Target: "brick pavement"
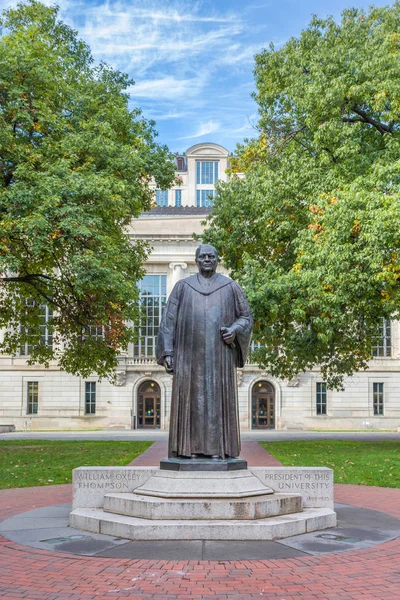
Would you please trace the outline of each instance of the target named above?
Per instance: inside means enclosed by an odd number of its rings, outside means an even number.
[[[248,441],[241,442],[242,449],[240,457],[246,460],[249,466],[281,466],[281,463],[256,442]],[[160,441],[154,443],[146,450],[129,464],[135,466],[149,466],[158,465],[161,460],[167,457],[168,451],[168,442]]]
[[[43,551],[17,544],[0,537],[0,598],[10,600],[129,600],[249,600],[255,598],[268,598],[277,600],[400,600],[400,538],[362,550],[315,556],[275,560],[209,561],[195,561],[141,560],[87,557]],[[30,509],[71,501],[71,485],[5,490],[0,492],[0,512],[2,519]],[[400,516],[400,490],[339,484],[335,486],[336,501],[383,511],[395,516]]]

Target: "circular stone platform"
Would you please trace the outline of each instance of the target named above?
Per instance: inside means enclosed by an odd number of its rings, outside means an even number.
[[[106,535],[85,532],[68,527],[68,518],[72,505],[68,503],[33,510],[16,515],[0,523],[0,534],[10,540],[20,544],[40,549],[89,556],[141,559],[172,560],[255,560],[289,558],[357,550],[392,540],[400,535],[400,520],[381,512],[343,504],[336,504],[335,509],[338,519],[338,528],[303,534],[277,541],[226,542],[222,541],[141,541],[137,542]]]

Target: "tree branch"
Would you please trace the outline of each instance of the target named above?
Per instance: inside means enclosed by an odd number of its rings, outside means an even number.
[[[0,281],[7,283],[8,282],[15,282],[32,283],[33,281],[37,281],[43,278],[53,282],[54,278],[43,274],[25,274],[27,275],[15,276],[10,276],[0,277]]]
[[[323,150],[329,154],[332,159],[332,160],[335,164],[337,162],[337,158],[334,154],[329,148],[325,147],[323,147],[322,150]]]
[[[393,128],[393,124],[387,125],[378,121],[372,117],[371,117],[364,111],[356,106],[352,106],[351,110],[360,116],[358,117],[344,117],[341,119],[345,122],[349,122],[352,123],[356,122],[360,122],[369,124],[373,126],[383,135],[386,133],[392,133]]]
[[[8,187],[11,183],[13,175],[13,172],[9,172],[5,174],[4,175],[4,179],[5,187]]]
[[[276,151],[278,152],[287,144],[293,139],[300,133],[306,129],[306,125],[300,128],[300,129],[293,131],[284,138],[277,148]]]

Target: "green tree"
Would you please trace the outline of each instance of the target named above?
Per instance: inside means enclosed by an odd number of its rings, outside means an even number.
[[[232,181],[221,186],[205,237],[220,249],[227,266],[245,287],[254,313],[256,338],[263,346],[256,354],[259,362],[277,376],[289,378],[318,364],[329,386],[341,388],[344,376],[367,367],[378,326],[383,320],[398,315],[400,302],[400,5],[397,1],[392,7],[372,8],[367,12],[354,9],[344,10],[340,24],[315,17],[298,39],[291,39],[279,50],[269,47],[255,57],[256,100],[259,106],[259,135],[238,148],[231,165]],[[244,178],[235,177],[236,172],[244,172]]]
[[[142,264],[149,250],[145,244],[131,241],[127,234],[131,219],[152,206],[152,194],[149,184],[153,176],[162,189],[169,187],[174,179],[174,168],[168,150],[155,142],[154,123],[144,120],[139,109],[129,110],[127,88],[132,82],[123,74],[103,64],[95,66],[88,46],[77,37],[77,33],[58,19],[57,10],[32,0],[4,12],[1,19],[2,33],[0,40],[0,327],[7,329],[0,351],[13,354],[18,353],[21,343],[30,345],[30,361],[47,364],[52,358],[66,371],[84,376],[94,371],[103,377],[112,374],[118,352],[134,337],[128,323],[137,318],[137,281],[143,274]],[[43,304],[52,310],[53,346],[46,344],[43,317]]]

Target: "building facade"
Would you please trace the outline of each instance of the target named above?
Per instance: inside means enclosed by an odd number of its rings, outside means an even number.
[[[152,245],[152,251],[146,265],[146,275],[140,283],[140,302],[145,316],[139,325],[138,338],[118,360],[116,384],[97,380],[96,375],[84,379],[61,372],[55,364],[46,369],[25,363],[30,348],[22,348],[19,356],[0,356],[0,424],[13,424],[18,429],[167,429],[169,424],[170,401],[172,378],[155,361],[155,348],[159,321],[168,296],[177,280],[197,272],[194,256],[197,244],[192,234],[202,234],[204,218],[210,213],[217,180],[227,181],[228,151],[219,145],[210,143],[193,145],[184,155],[176,155],[178,184],[169,190],[155,190],[156,207],[132,222],[129,232],[131,239],[145,239]],[[384,322],[368,370],[357,374],[345,381],[345,391],[328,391],[318,369],[300,374],[291,381],[278,380],[249,362],[238,374],[238,389],[240,424],[242,429],[397,429],[400,425],[400,331],[398,322]],[[51,316],[46,312],[43,321]]]

